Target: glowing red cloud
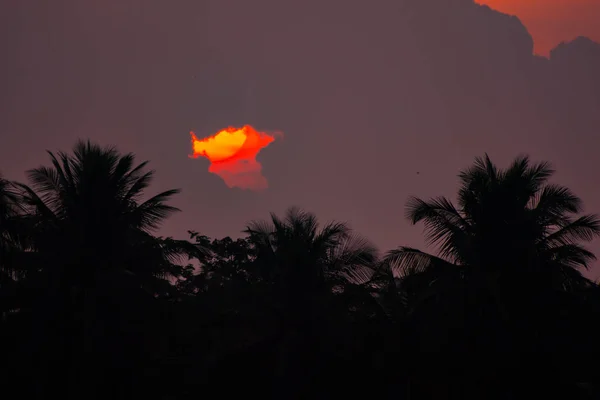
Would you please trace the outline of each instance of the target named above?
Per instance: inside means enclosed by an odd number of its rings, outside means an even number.
[[[517,16],[527,28],[534,40],[536,53],[547,56],[554,47],[564,41],[569,41],[579,36],[587,36],[596,41],[600,40],[600,26],[597,22],[600,15],[600,2],[596,0],[475,0],[476,3],[484,4],[503,13]]]
[[[236,187],[243,189],[258,190],[266,189],[268,185],[266,178],[261,173],[262,167],[260,163],[256,161],[256,157],[259,152],[275,140],[275,136],[264,132],[257,131],[248,124],[240,128],[228,127],[207,138],[199,139],[194,132],[190,132],[193,152],[192,158],[204,157],[210,160],[209,172],[213,173],[222,178],[227,186],[231,188]]]

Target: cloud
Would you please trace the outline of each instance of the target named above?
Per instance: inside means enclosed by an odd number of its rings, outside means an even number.
[[[256,159],[257,154],[275,140],[275,135],[257,131],[248,124],[240,128],[228,127],[207,138],[200,139],[191,131],[191,138],[193,153],[190,157],[196,158],[204,157],[212,161],[208,171],[221,177],[229,188],[237,187],[242,189],[263,190],[268,187],[268,182],[261,172],[262,166]]]

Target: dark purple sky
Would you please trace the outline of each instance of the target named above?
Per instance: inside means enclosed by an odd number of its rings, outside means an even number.
[[[79,136],[137,153],[141,160],[150,159],[158,174],[154,189],[184,188],[175,203],[185,211],[168,222],[163,233],[183,237],[189,228],[212,236],[237,235],[248,220],[267,217],[269,211],[281,212],[293,204],[315,212],[322,220],[343,219],[385,250],[399,245],[422,246],[421,227],[410,226],[402,217],[407,196],[455,195],[458,170],[470,164],[473,158],[486,152],[502,166],[519,153],[554,162],[558,172],[555,181],[569,186],[584,199],[589,211],[600,212],[597,157],[600,138],[600,45],[583,39],[558,47],[548,59],[533,56],[533,40],[519,20],[465,0],[315,0],[293,1],[271,0],[111,0],[93,1],[71,0],[4,1],[0,18],[0,169],[11,179],[24,179],[23,170],[48,162],[44,150],[68,150]],[[190,158],[189,130],[208,135],[226,126],[248,123],[262,130],[282,130],[286,136],[258,154],[271,188],[259,193],[228,189],[219,177],[208,173],[208,160]]]

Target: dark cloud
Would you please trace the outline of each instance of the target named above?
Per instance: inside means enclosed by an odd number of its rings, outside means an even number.
[[[584,199],[590,211],[600,211],[600,192],[596,188],[595,156],[600,135],[600,51],[597,44],[583,38],[558,46],[548,59],[533,55],[533,40],[519,20],[465,0],[354,0],[307,1],[255,0],[156,1],[113,0],[97,3],[61,0],[49,7],[40,2],[14,2],[0,18],[4,31],[0,39],[5,61],[1,68],[0,157],[5,174],[19,177],[19,171],[42,162],[45,148],[68,148],[76,137],[82,136],[137,152],[141,158],[151,159],[159,174],[157,188],[184,187],[178,202],[185,212],[171,221],[166,232],[180,235],[187,229],[203,230],[210,235],[236,234],[248,219],[264,217],[294,204],[310,209],[324,219],[344,219],[386,249],[399,244],[422,246],[420,231],[403,220],[403,206],[407,196],[454,195],[457,171],[486,151],[502,165],[521,152],[552,161],[558,170],[557,180],[573,188]],[[258,156],[271,189],[260,194],[227,189],[217,177],[205,173],[206,166],[188,159],[190,129],[201,135],[248,122],[260,130],[284,130],[286,137]]]

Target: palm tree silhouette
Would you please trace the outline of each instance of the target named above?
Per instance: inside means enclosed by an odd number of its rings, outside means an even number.
[[[508,355],[527,354],[536,348],[553,355],[543,361],[526,356],[521,361],[540,371],[566,371],[561,364],[572,365],[573,360],[560,358],[565,354],[578,354],[577,339],[560,327],[583,322],[576,319],[577,296],[593,284],[580,274],[596,257],[582,245],[600,235],[600,221],[596,215],[580,215],[583,203],[568,188],[547,182],[554,172],[548,163],[532,163],[528,157],[517,157],[506,170],[498,168],[487,156],[476,159],[473,165],[459,174],[460,182],[457,205],[445,197],[438,197],[427,201],[413,197],[408,202],[405,215],[414,224],[423,222],[427,243],[438,247],[435,255],[413,248],[401,247],[388,253],[384,260],[384,271],[393,272],[399,283],[397,290],[408,315],[413,339],[423,349],[434,351],[445,349],[460,352],[465,367],[464,374],[474,381],[485,371],[493,375],[499,366],[507,362]]]
[[[417,198],[411,198],[407,205],[406,216],[413,224],[424,222],[427,242],[439,246],[439,254],[435,256],[413,248],[401,247],[388,253],[386,259],[390,266],[401,276],[459,271],[463,274],[484,272],[489,276],[498,276],[504,274],[515,274],[522,280],[526,275],[539,282],[559,290],[569,290],[589,282],[581,276],[580,269],[589,267],[595,256],[581,245],[600,235],[600,221],[596,215],[576,215],[582,211],[582,201],[567,188],[547,182],[554,172],[548,163],[531,164],[529,157],[519,157],[505,170],[498,169],[487,156],[483,158],[477,158],[473,166],[459,174],[461,185],[458,195],[458,207],[445,197],[440,197],[427,201]]]
[[[102,275],[119,275],[125,280],[135,277],[136,282],[148,285],[150,291],[156,279],[169,276],[174,261],[193,249],[188,242],[156,237],[152,234],[168,216],[180,210],[166,203],[180,190],[169,190],[143,200],[144,192],[150,185],[155,171],[145,171],[147,162],[134,165],[135,157],[132,153],[121,155],[112,147],[103,148],[89,142],[80,141],[74,147],[72,156],[61,152],[56,155],[49,151],[52,167],[43,166],[27,171],[31,186],[21,185],[24,200],[32,217],[33,240],[37,251],[45,256],[53,270],[51,275],[60,280],[69,279],[79,285],[94,284],[94,279]]]
[[[335,304],[332,300],[333,292],[341,289],[346,282],[366,280],[377,259],[377,250],[368,241],[354,234],[346,224],[338,222],[329,222],[321,228],[315,215],[293,207],[288,209],[283,219],[272,213],[270,221],[257,221],[250,223],[245,232],[249,234],[249,240],[255,248],[256,254],[255,266],[264,280],[271,283],[273,303],[280,322],[279,357],[278,372],[283,379],[291,379],[290,384],[301,378],[304,367],[316,373],[318,366],[313,363],[318,350],[329,347],[317,344],[323,343],[332,324]]]
[[[8,311],[17,306],[17,279],[23,275],[23,271],[20,267],[17,259],[21,252],[22,247],[24,243],[21,226],[21,219],[23,210],[19,195],[14,184],[0,176],[0,299],[2,318],[4,320]]]
[[[458,194],[458,207],[444,196],[427,201],[411,197],[405,213],[412,223],[424,222],[427,242],[438,246],[438,255],[432,255],[413,248],[401,247],[388,253],[385,258],[385,265],[401,277],[400,291],[410,313],[419,309],[427,330],[438,340],[443,329],[447,329],[449,343],[466,346],[481,342],[481,346],[489,346],[492,339],[499,346],[508,346],[511,341],[507,326],[527,347],[540,345],[542,318],[551,319],[546,302],[558,302],[557,297],[588,287],[591,283],[581,275],[580,269],[587,268],[595,256],[581,244],[590,241],[600,233],[600,222],[595,215],[578,215],[582,209],[582,201],[567,188],[547,182],[554,172],[548,163],[532,164],[528,157],[517,157],[506,170],[498,169],[487,156],[476,159],[474,165],[459,174],[461,185]],[[529,336],[515,332],[530,332]],[[418,335],[426,339],[424,332]]]
[[[363,282],[367,280],[377,260],[377,250],[369,241],[353,233],[345,223],[331,222],[321,228],[315,215],[293,207],[288,209],[283,219],[271,213],[271,221],[255,221],[249,224],[245,232],[249,234],[249,240],[255,246],[258,265],[264,278],[277,284],[288,299],[295,303],[298,298],[321,289],[329,291],[337,284],[348,281]]]
[[[157,237],[152,234],[167,217],[178,210],[167,203],[179,190],[168,190],[144,200],[144,192],[150,185],[155,172],[146,170],[147,161],[136,165],[134,154],[121,154],[114,148],[81,141],[74,146],[72,154],[48,152],[52,165],[38,167],[27,172],[31,186],[19,184],[27,212],[33,250],[38,257],[38,269],[27,278],[36,289],[34,341],[42,349],[48,349],[71,361],[66,363],[74,374],[82,373],[81,386],[102,379],[104,373],[113,369],[102,365],[125,365],[143,352],[144,327],[156,318],[156,306],[152,299],[174,288],[165,279],[177,274],[180,268],[176,263],[198,249],[188,242]],[[128,378],[123,375],[121,384],[128,385]],[[40,359],[51,359],[52,354],[44,354]]]

